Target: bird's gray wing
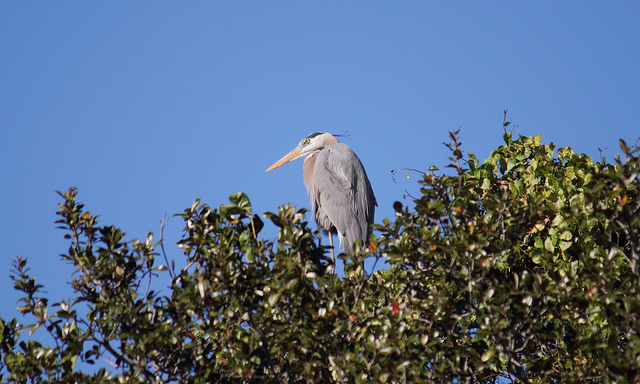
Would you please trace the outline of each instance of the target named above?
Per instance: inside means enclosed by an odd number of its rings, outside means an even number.
[[[349,253],[353,251],[353,242],[358,239],[363,245],[368,237],[369,226],[373,221],[373,216],[376,203],[371,187],[361,162],[355,154],[347,145],[339,143],[326,146],[318,155],[313,172],[314,176],[313,187],[310,191],[313,201],[315,196],[316,212],[316,217],[321,226],[327,228],[321,220],[329,220],[339,233],[340,245],[344,252]]]

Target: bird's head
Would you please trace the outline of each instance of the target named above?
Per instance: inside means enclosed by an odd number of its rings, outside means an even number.
[[[313,153],[314,152],[323,149],[326,145],[339,142],[331,133],[316,132],[309,135],[302,140],[298,145],[298,146],[275,163],[266,170],[267,172],[279,167],[286,163]]]

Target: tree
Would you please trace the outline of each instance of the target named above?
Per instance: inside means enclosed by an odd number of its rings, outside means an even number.
[[[240,193],[230,196],[230,204],[212,208],[197,200],[181,214],[186,224],[180,246],[184,251],[187,267],[157,266],[159,244],[150,235],[144,240],[126,241],[121,229],[103,225],[77,201],[75,188],[61,194],[58,224],[68,232],[69,252],[61,257],[77,267],[72,283],[76,295],[72,301],[51,304],[28,271],[26,259],[19,257],[13,262],[15,287],[25,295],[18,310],[35,318],[34,324],[20,325],[17,319],[0,319],[2,357],[0,382],[82,382],[93,383],[126,382],[248,382],[442,382],[523,382],[527,383],[568,382],[638,382],[640,363],[640,299],[638,270],[640,223],[639,150],[621,141],[623,156],[611,164],[541,142],[541,136],[515,138],[505,132],[503,145],[481,164],[472,153],[464,157],[456,131],[451,134],[451,174],[424,174],[419,195],[410,206],[395,202],[395,220],[384,219],[368,247],[344,256],[346,278],[325,273],[328,261],[318,235],[305,221],[306,210],[286,205],[264,217],[280,228],[277,241],[259,239],[263,221],[252,212],[248,197]],[[119,368],[88,373],[74,368],[78,360],[90,364],[100,357],[112,359]],[[364,258],[386,259],[390,269],[369,273],[361,269]],[[43,345],[30,336],[39,326],[51,334],[55,345]],[[169,288],[158,293],[149,288],[151,279],[167,278]]]

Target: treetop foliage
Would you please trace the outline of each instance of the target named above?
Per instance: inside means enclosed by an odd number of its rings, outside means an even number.
[[[395,217],[382,220],[368,247],[344,256],[346,278],[326,273],[328,260],[317,229],[306,222],[306,210],[287,205],[262,216],[280,229],[275,241],[258,237],[264,223],[252,210],[246,194],[232,194],[229,204],[213,208],[197,200],[181,214],[186,224],[180,246],[187,264],[181,270],[169,262],[151,233],[146,239],[129,241],[118,227],[100,225],[97,218],[76,201],[76,189],[61,193],[58,223],[71,245],[62,258],[77,267],[71,282],[75,297],[51,304],[29,271],[26,258],[15,258],[11,277],[23,295],[18,310],[30,324],[3,316],[0,320],[1,345],[0,382],[14,383],[83,382],[90,383],[149,382],[226,383],[422,382],[541,383],[556,382],[637,383],[640,366],[640,299],[638,269],[640,250],[640,160],[637,149],[621,141],[622,156],[611,163],[595,162],[588,156],[541,142],[541,136],[515,138],[505,132],[504,143],[483,162],[462,152],[457,132],[452,132],[449,145],[452,154],[449,174],[426,173],[421,181],[420,195],[409,205],[394,203]],[[116,369],[78,370],[77,362],[92,364],[103,359],[111,362]],[[363,259],[385,260],[389,269],[374,272],[363,270]],[[54,342],[48,346],[32,338],[38,327],[50,334]],[[151,289],[153,279],[167,286],[159,293]]]

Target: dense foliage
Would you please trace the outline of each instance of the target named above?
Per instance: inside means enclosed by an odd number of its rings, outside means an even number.
[[[0,323],[1,342],[0,382],[20,383],[73,382],[101,383],[118,382],[242,382],[246,383],[383,382],[525,382],[529,383],[568,382],[637,382],[640,368],[640,295],[638,274],[640,222],[639,151],[621,142],[623,155],[611,164],[574,153],[571,149],[541,144],[541,137],[504,137],[505,143],[481,164],[473,154],[462,155],[456,133],[451,133],[451,175],[425,174],[419,196],[409,208],[396,201],[395,218],[383,220],[367,248],[344,257],[346,278],[325,273],[328,263],[315,226],[307,223],[304,210],[287,205],[263,216],[280,228],[277,242],[258,238],[264,222],[252,212],[247,196],[234,193],[229,204],[214,209],[197,201],[182,214],[186,225],[179,247],[184,250],[187,266],[178,271],[173,264],[158,266],[162,253],[150,234],[145,241],[127,241],[119,228],[101,225],[77,200],[75,188],[61,194],[58,223],[68,232],[69,250],[63,258],[77,267],[72,282],[76,295],[71,302],[50,303],[29,272],[24,257],[13,261],[15,287],[25,295],[18,310],[34,323],[25,325],[3,316]],[[388,269],[371,274],[361,267],[364,258],[386,259]],[[77,362],[91,363],[102,359],[110,360],[118,369],[78,369]],[[32,338],[36,328],[45,329],[55,341],[49,346]],[[167,281],[159,293],[150,289],[150,280]]]

